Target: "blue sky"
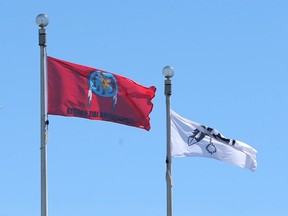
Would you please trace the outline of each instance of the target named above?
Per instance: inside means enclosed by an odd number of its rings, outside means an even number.
[[[157,87],[156,96],[153,100],[154,108],[151,114],[151,131],[147,131],[114,123],[56,116],[49,116],[48,165],[49,215],[58,216],[94,215],[153,216],[166,215],[166,184],[165,179],[166,131],[163,67],[169,65],[174,66],[172,108],[185,118],[216,128],[226,136],[243,141],[257,149],[258,170],[253,172],[222,162],[205,158],[173,158],[173,201],[174,215],[181,216],[199,215],[204,216],[266,216],[270,215],[283,216],[288,215],[287,198],[288,164],[286,135],[287,131],[287,96],[288,4],[286,0],[262,1],[195,0],[99,1],[84,0],[80,1],[2,1],[0,3],[0,50],[1,56],[0,109],[0,216],[35,216],[40,214],[40,85],[38,33],[35,18],[40,13],[48,14],[50,22],[47,28],[48,55],[68,61],[109,71],[128,77],[144,85]]]

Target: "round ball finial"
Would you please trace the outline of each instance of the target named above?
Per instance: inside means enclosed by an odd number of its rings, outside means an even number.
[[[36,18],[36,24],[40,27],[42,28],[47,26],[49,22],[48,16],[45,14],[39,14]]]
[[[174,73],[174,71],[173,67],[169,66],[165,66],[162,71],[162,73],[165,78],[169,78],[173,77]]]

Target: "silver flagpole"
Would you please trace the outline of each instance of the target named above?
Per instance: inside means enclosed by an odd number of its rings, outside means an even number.
[[[172,94],[172,84],[170,78],[172,78],[174,74],[174,70],[171,66],[167,66],[165,67],[164,67],[162,72],[164,77],[166,78],[165,83],[165,93],[164,93],[166,97],[166,119],[167,139],[167,144],[166,165],[166,174],[167,194],[167,216],[172,216],[172,179],[171,166],[172,162],[171,153],[171,132],[170,111],[170,97]]]
[[[47,15],[43,14],[39,14],[36,18],[36,23],[39,27],[39,35],[40,57],[40,79],[41,91],[40,96],[41,104],[40,102],[41,115],[40,119],[41,123],[40,122],[41,132],[41,142],[40,146],[41,156],[41,216],[46,216],[48,215],[47,182],[47,154],[46,150],[47,138],[47,130],[48,122],[47,118],[46,95],[46,30],[45,28],[48,24],[48,19]]]

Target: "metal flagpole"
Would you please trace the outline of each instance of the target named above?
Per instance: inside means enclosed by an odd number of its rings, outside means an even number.
[[[41,87],[40,100],[41,100],[40,105],[41,115],[40,119],[41,123],[40,122],[41,132],[41,142],[40,146],[41,156],[41,216],[48,216],[48,210],[47,203],[48,205],[47,194],[47,154],[46,150],[47,138],[47,130],[48,122],[47,118],[46,95],[46,30],[45,28],[48,24],[48,19],[47,15],[43,14],[39,14],[36,18],[36,23],[39,27],[39,35],[40,57],[40,83]]]
[[[166,97],[166,119],[167,139],[167,144],[166,165],[166,174],[167,194],[167,216],[172,216],[172,179],[171,166],[172,162],[171,153],[171,132],[170,111],[170,97],[172,94],[172,84],[170,79],[174,74],[174,70],[171,66],[168,66],[164,67],[162,72],[164,77],[166,78],[165,83],[165,93],[164,93]]]

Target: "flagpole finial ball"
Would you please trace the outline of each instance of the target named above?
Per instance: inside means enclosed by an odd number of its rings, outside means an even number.
[[[173,77],[174,73],[174,68],[170,66],[165,66],[162,71],[162,73],[165,78],[169,78]]]
[[[39,27],[43,28],[47,26],[49,22],[48,16],[45,14],[39,14],[36,18],[36,23]]]

